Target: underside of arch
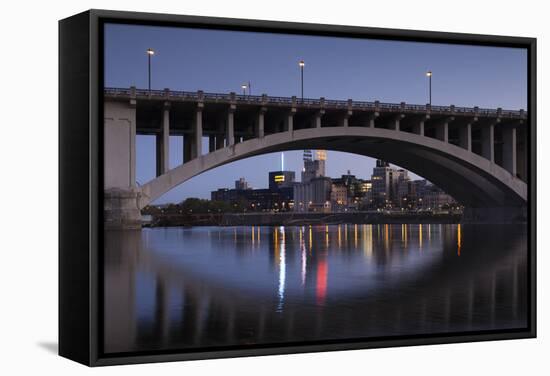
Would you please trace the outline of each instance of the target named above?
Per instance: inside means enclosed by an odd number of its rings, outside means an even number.
[[[193,177],[211,169],[236,161],[258,155],[282,151],[306,149],[323,149],[346,152],[381,159],[400,166],[431,181],[467,207],[476,208],[525,206],[527,199],[527,184],[514,176],[501,167],[478,155],[457,146],[424,136],[385,129],[361,127],[304,129],[274,134],[259,138],[252,139],[223,148],[202,156],[173,169],[144,185],[141,190],[140,209],[178,185]]]

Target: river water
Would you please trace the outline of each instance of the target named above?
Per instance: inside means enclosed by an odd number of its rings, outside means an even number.
[[[195,348],[298,343],[306,341],[318,341],[525,328],[527,324],[527,229],[521,225],[348,225],[327,226],[154,228],[135,231],[105,233],[104,269],[104,352],[109,353],[167,350],[191,350]]]

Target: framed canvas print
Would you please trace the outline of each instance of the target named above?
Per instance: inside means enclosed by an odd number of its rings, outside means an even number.
[[[60,21],[60,199],[59,354],[90,366],[149,362],[535,337],[535,210],[536,40],[526,38],[92,10]]]

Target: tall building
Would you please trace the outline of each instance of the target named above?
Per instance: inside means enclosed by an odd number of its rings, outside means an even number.
[[[331,206],[333,211],[345,211],[348,206],[348,191],[347,187],[341,184],[335,184],[333,180],[333,183],[331,189],[330,197],[331,201]]]
[[[294,201],[294,211],[301,212],[325,212],[331,210],[331,193],[332,183],[330,177],[319,177],[311,180],[306,183],[295,183],[293,192]]]
[[[301,176],[301,182],[306,183],[313,179],[318,177],[322,177],[326,175],[325,170],[325,160],[304,160],[304,165]]]
[[[235,182],[235,189],[222,188],[211,192],[211,201],[220,201],[228,203],[236,207],[244,208],[248,211],[261,211],[276,212],[293,210],[293,195],[294,171],[269,172],[270,187],[266,189],[252,189],[243,177]],[[272,186],[272,181],[275,185]]]
[[[400,182],[409,180],[408,173],[406,170],[394,168],[389,165],[389,163],[381,160],[377,160],[371,177],[372,189],[371,199],[374,206],[379,207],[392,207],[399,202],[398,189]]]
[[[249,184],[245,179],[246,178],[242,177],[235,181],[235,189],[238,190],[244,190],[251,189],[251,188]]]
[[[282,188],[287,188],[292,187],[295,181],[295,171],[273,171],[269,173],[269,189],[274,190]]]
[[[346,191],[347,196],[346,199],[346,205],[345,209],[356,210],[362,206],[371,187],[370,181],[358,178],[354,175],[352,175],[349,169],[346,174],[332,180],[333,185],[333,189],[340,190],[342,186]],[[333,202],[333,206],[339,206],[338,202]]]
[[[372,188],[372,195],[371,193],[372,204],[375,206],[386,206],[390,199],[391,187],[391,169],[390,164],[386,162],[381,160],[377,160],[371,176]]]
[[[304,183],[308,182],[313,179],[319,177],[326,176],[326,171],[325,167],[326,159],[326,151],[322,150],[317,150],[315,160],[313,157],[313,152],[310,150],[304,150],[303,158],[304,166],[302,170],[301,178],[301,182]]]
[[[326,177],[326,151],[317,149],[314,160],[312,150],[304,150],[304,157],[303,159],[304,165],[301,176],[301,183],[294,183],[294,210],[302,212],[313,211],[325,211],[330,210],[330,194],[332,183],[330,178]]]
[[[398,183],[397,194],[397,200],[398,205],[402,208],[408,209],[412,209],[416,208],[417,203],[416,186],[415,182],[408,179],[403,179]]]

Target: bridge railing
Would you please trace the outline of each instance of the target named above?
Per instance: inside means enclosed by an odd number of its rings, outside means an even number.
[[[409,104],[403,103],[399,104],[393,103],[325,99],[288,97],[255,95],[250,95],[222,93],[217,93],[190,91],[160,90],[153,90],[129,88],[118,88],[110,87],[104,89],[104,95],[111,97],[131,97],[152,99],[175,98],[186,101],[193,101],[202,100],[208,102],[229,102],[234,99],[237,103],[247,104],[296,105],[302,107],[320,107],[336,109],[344,109],[349,108],[363,110],[382,110],[386,112],[407,112],[411,113],[426,112],[438,114],[467,114],[485,116],[504,116],[514,118],[521,118],[527,115],[526,111],[479,108]]]

